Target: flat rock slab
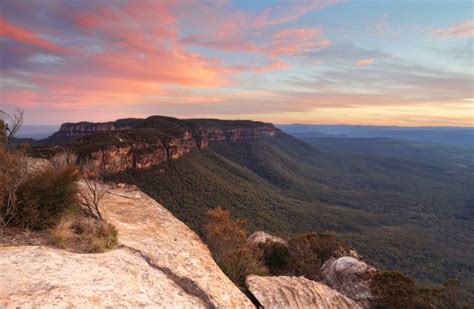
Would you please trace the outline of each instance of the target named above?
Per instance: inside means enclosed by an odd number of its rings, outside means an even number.
[[[150,267],[146,261],[141,257],[124,249],[115,250],[102,254],[76,254],[51,248],[31,246],[32,247],[3,247],[0,251],[0,307],[13,308],[30,308],[77,307],[81,308],[100,307],[125,307],[129,308],[146,307],[177,308],[207,308],[206,304],[197,297],[184,293],[181,287],[160,270]]]

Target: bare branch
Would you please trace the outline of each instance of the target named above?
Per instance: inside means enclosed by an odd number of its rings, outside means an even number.
[[[108,186],[100,182],[96,179],[88,177],[84,177],[82,182],[81,187],[78,193],[79,199],[79,203],[83,212],[89,215],[98,219],[102,219],[102,215],[100,209],[100,202],[104,196],[109,190]]]
[[[13,139],[21,128],[23,124],[24,118],[24,112],[23,110],[18,108],[14,114],[9,114],[2,110],[0,110],[0,116],[3,120],[5,124],[6,128],[7,141],[7,145],[10,145]]]

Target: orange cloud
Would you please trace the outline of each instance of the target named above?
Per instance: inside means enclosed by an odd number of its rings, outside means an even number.
[[[57,53],[62,53],[66,51],[66,49],[48,40],[44,39],[38,37],[35,33],[23,28],[17,26],[10,23],[4,18],[0,16],[0,37],[5,37],[17,41],[21,42],[46,50]]]
[[[375,63],[375,60],[372,58],[368,59],[360,59],[356,61],[356,65],[358,66],[362,66],[371,65]]]
[[[440,28],[432,30],[433,33],[438,36],[445,37],[464,37],[473,36],[474,34],[474,20],[470,19],[463,22],[459,24],[454,25],[450,27],[444,28]]]

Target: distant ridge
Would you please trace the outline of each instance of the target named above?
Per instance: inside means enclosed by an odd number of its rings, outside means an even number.
[[[428,127],[424,126],[420,127],[384,126],[356,125],[321,125],[299,124],[283,124],[276,126],[284,131],[298,137],[314,137],[323,136],[357,138],[391,138],[415,141],[430,143],[455,145],[474,146],[474,127],[446,127],[442,126]]]

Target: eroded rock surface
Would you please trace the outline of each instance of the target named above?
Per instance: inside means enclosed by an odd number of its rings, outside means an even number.
[[[246,283],[250,291],[265,309],[282,309],[286,308],[299,309],[315,308],[322,309],[335,309],[358,308],[356,304],[351,300],[338,292],[321,283],[310,280],[303,277],[291,277],[285,276],[263,277],[253,275],[246,278]]]
[[[353,257],[345,256],[337,259],[333,258],[325,262],[322,269],[323,282],[343,294],[355,301],[361,308],[369,308],[372,297],[370,290],[370,282],[376,271],[376,269]]]
[[[247,240],[247,244],[251,247],[254,247],[264,243],[268,241],[273,242],[277,242],[283,244],[288,244],[286,240],[280,237],[272,235],[268,233],[261,231],[257,231],[250,235]]]
[[[104,307],[108,306],[115,307],[196,308],[255,308],[250,301],[224,274],[215,263],[207,247],[198,236],[163,207],[134,187],[117,186],[106,195],[101,203],[103,214],[107,221],[115,225],[119,233],[119,248],[104,254],[76,254],[52,248],[32,246],[0,247],[0,307],[13,308],[20,307]]]

